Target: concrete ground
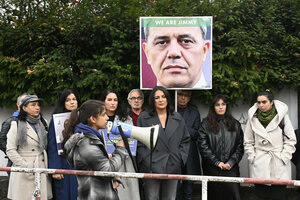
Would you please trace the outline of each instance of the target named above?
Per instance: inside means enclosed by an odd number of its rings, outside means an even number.
[[[257,198],[254,193],[254,188],[250,186],[242,186],[241,189],[242,200],[257,200]],[[0,200],[7,200],[6,196],[7,194],[8,182],[8,178],[3,176],[0,176]],[[295,188],[288,188],[286,194],[286,199],[284,200],[300,200],[300,192],[297,192]],[[201,200],[201,184],[195,184],[193,199]]]

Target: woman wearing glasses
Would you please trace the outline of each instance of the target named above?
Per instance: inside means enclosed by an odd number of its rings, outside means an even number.
[[[257,102],[249,109],[248,114],[249,118],[245,130],[245,150],[248,155],[248,157],[250,168],[250,178],[275,179],[284,179],[286,180],[291,179],[291,166],[290,161],[295,150],[296,139],[294,131],[288,115],[288,108],[286,104],[277,100],[274,100],[274,95],[268,90],[258,93]],[[255,185],[256,194],[263,199],[267,198],[270,199],[285,199],[285,186]]]
[[[242,158],[244,152],[243,141],[243,132],[240,124],[231,114],[229,106],[224,96],[218,94],[212,101],[209,107],[209,112],[206,118],[204,118],[199,130],[200,136],[198,140],[199,144],[199,148],[203,160],[202,165],[204,175],[238,177],[240,176],[239,167],[239,163]],[[222,183],[210,182],[208,185],[208,199],[213,200],[238,200],[240,199],[239,183]]]

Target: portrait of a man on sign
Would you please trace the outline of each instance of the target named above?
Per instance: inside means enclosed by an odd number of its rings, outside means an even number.
[[[212,17],[141,17],[140,20],[141,57],[141,88],[143,89],[152,88],[157,85],[175,89],[185,88],[194,89],[211,89],[212,85],[212,79],[211,75],[212,67],[211,51],[212,47],[212,29]]]

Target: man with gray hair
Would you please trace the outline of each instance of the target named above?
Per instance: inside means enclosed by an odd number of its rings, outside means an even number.
[[[207,31],[205,26],[195,27],[196,26],[188,27],[173,26],[169,27],[144,27],[145,41],[142,46],[146,56],[148,64],[151,65],[152,70],[157,79],[157,84],[169,88],[211,88],[211,83],[206,81],[203,74],[202,65],[209,51],[210,45],[209,41],[205,40],[205,36]]]
[[[142,111],[144,111],[144,109],[142,108],[144,101],[144,96],[143,92],[139,89],[132,89],[129,93],[127,98],[128,102],[131,107],[131,108],[128,114],[132,119],[134,125],[137,126],[137,120]]]
[[[18,120],[17,118],[19,115],[20,108],[19,106],[21,105],[23,98],[27,96],[28,94],[26,93],[22,93],[17,99],[17,103],[16,103],[18,110],[13,113],[12,116],[5,120],[2,124],[0,134],[0,149],[6,154],[7,135],[7,134],[10,128],[11,124],[12,121],[16,121]],[[7,166],[10,167],[12,166],[12,162],[8,159],[8,161]]]

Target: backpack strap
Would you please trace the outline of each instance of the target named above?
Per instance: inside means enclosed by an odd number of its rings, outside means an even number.
[[[43,124],[47,132],[49,131],[48,128],[48,126],[46,121],[41,115],[41,121]]]
[[[279,126],[282,130],[282,132],[283,136],[285,136],[289,141],[290,138],[285,134],[284,130],[285,126],[284,122],[284,118],[283,118],[280,123]]]

